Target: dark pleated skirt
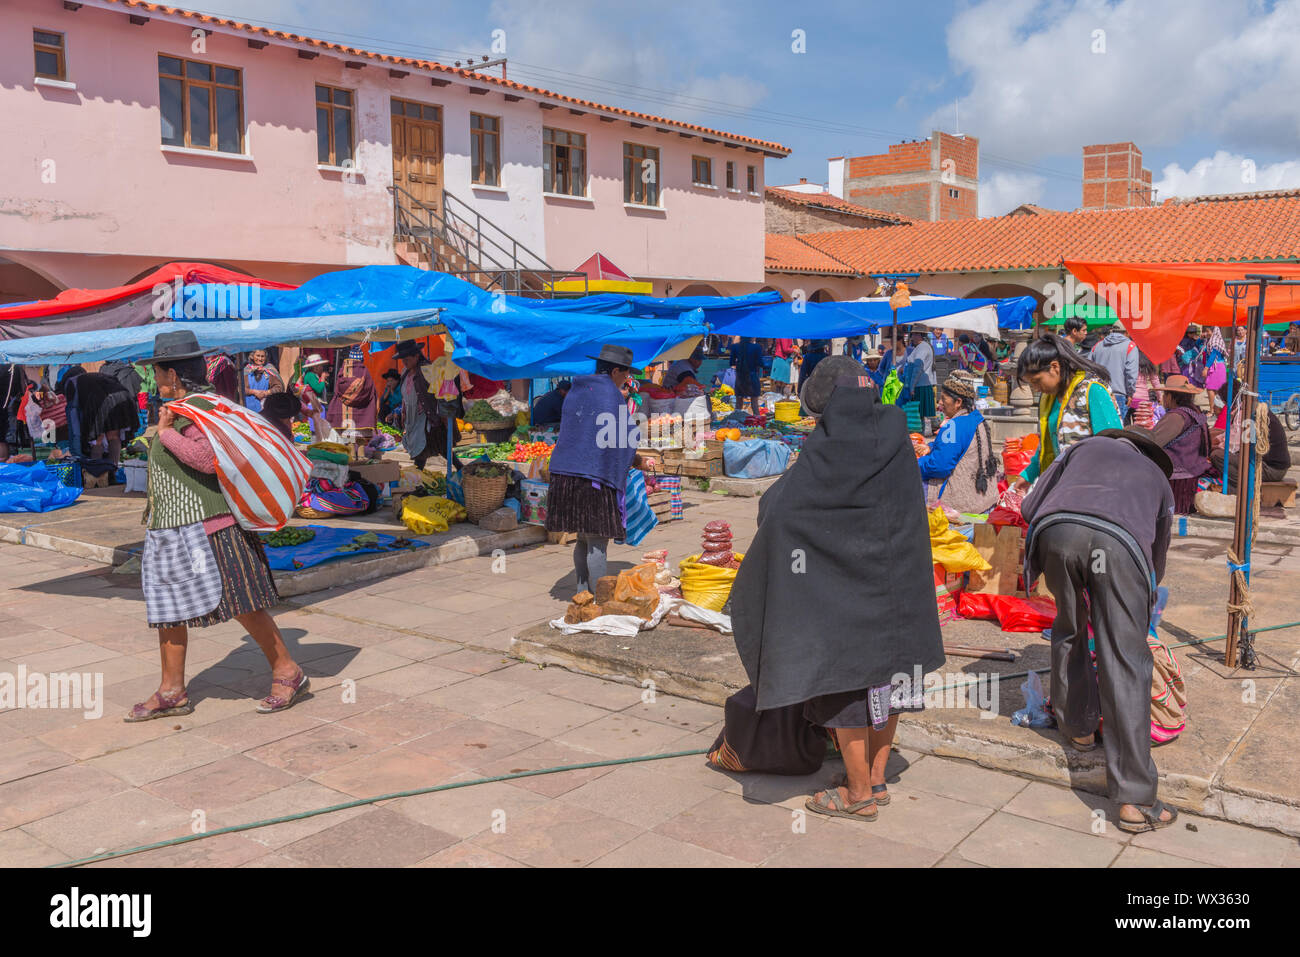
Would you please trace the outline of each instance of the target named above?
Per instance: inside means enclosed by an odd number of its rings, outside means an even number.
[[[1175,479],[1169,480],[1174,501],[1174,511],[1178,514],[1190,514],[1193,509],[1195,496],[1198,489],[1198,478]]]
[[[918,403],[918,414],[923,418],[934,417],[936,413],[936,404],[935,387],[926,385],[924,386],[916,386],[913,390],[913,397]]]
[[[159,623],[150,625],[156,629],[183,625],[196,628],[207,627],[223,623],[239,616],[275,606],[280,600],[262,544],[257,535],[236,525],[209,534],[209,541],[222,582],[223,588],[221,601],[213,611],[202,616],[181,622]]]
[[[619,507],[617,490],[603,485],[597,486],[589,479],[572,476],[552,474],[548,491],[546,531],[578,533],[602,538],[619,539],[625,534],[623,520]]]

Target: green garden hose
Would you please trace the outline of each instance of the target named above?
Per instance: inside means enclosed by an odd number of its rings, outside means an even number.
[[[653,761],[681,757],[705,755],[708,749],[692,750],[607,760],[524,771],[385,794],[289,815],[241,824],[167,840],[47,866],[53,868],[75,867],[196,841],[224,834],[244,831],[303,819],[384,801],[491,783],[509,781],[532,776]],[[1194,639],[1169,646],[1173,648],[1198,645],[1225,639],[1225,635]],[[1296,627],[1300,620],[1284,624],[1253,629],[1254,634]],[[936,690],[940,692],[977,683],[973,682],[950,683]],[[998,675],[998,680],[1029,676],[1031,671]],[[1032,671],[1042,673],[1051,669],[1041,668]]]

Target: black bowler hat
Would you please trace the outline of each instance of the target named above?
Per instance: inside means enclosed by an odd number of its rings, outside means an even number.
[[[394,354],[395,358],[400,359],[408,357],[414,357],[423,355],[419,342],[415,340],[403,340],[397,344]]]
[[[587,357],[600,361],[601,360],[636,371],[641,371],[633,365],[634,359],[633,351],[629,348],[610,344],[602,345],[599,355]]]
[[[176,361],[201,357],[205,354],[193,332],[188,329],[158,333],[155,337],[153,357],[134,360],[142,364]]]

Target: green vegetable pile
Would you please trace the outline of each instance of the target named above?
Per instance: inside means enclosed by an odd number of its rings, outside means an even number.
[[[377,427],[381,432],[400,439],[402,436],[402,432],[398,429],[386,424],[380,423]]]
[[[481,454],[485,455],[490,459],[494,461],[506,461],[515,450],[518,444],[513,440],[492,444],[481,450]]]
[[[497,421],[508,417],[503,416],[485,400],[477,400],[464,415],[464,419],[469,422],[492,421]]]
[[[342,552],[348,552],[359,551],[366,548],[371,548],[379,545],[379,538],[377,534],[373,532],[369,532],[356,536],[350,542],[340,546],[335,551]]]
[[[316,537],[316,533],[313,529],[302,527],[286,527],[277,531],[263,534],[261,538],[264,544],[270,547],[282,547],[299,545],[312,540]]]
[[[464,468],[464,475],[485,478],[494,478],[513,475],[514,470],[507,465],[480,461],[476,461],[467,464]]]

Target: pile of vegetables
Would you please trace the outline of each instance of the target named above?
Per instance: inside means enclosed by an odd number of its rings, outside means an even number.
[[[402,437],[402,431],[386,424],[380,423],[378,426],[379,431],[399,439]]]
[[[510,460],[517,448],[517,443],[513,440],[489,445],[480,453],[495,461],[505,461]]]
[[[282,547],[299,545],[312,540],[316,537],[316,533],[313,529],[302,527],[285,527],[274,532],[262,534],[261,538],[264,544],[270,547]]]
[[[507,477],[514,474],[514,470],[507,465],[481,461],[476,461],[467,464],[463,469],[464,475],[485,478]]]
[[[465,420],[471,423],[478,422],[498,421],[508,417],[503,416],[486,401],[479,399],[465,413]]]
[[[538,441],[518,444],[514,450],[508,457],[509,461],[520,462],[526,462],[536,458],[549,458],[552,453],[554,446],[545,442]]]

